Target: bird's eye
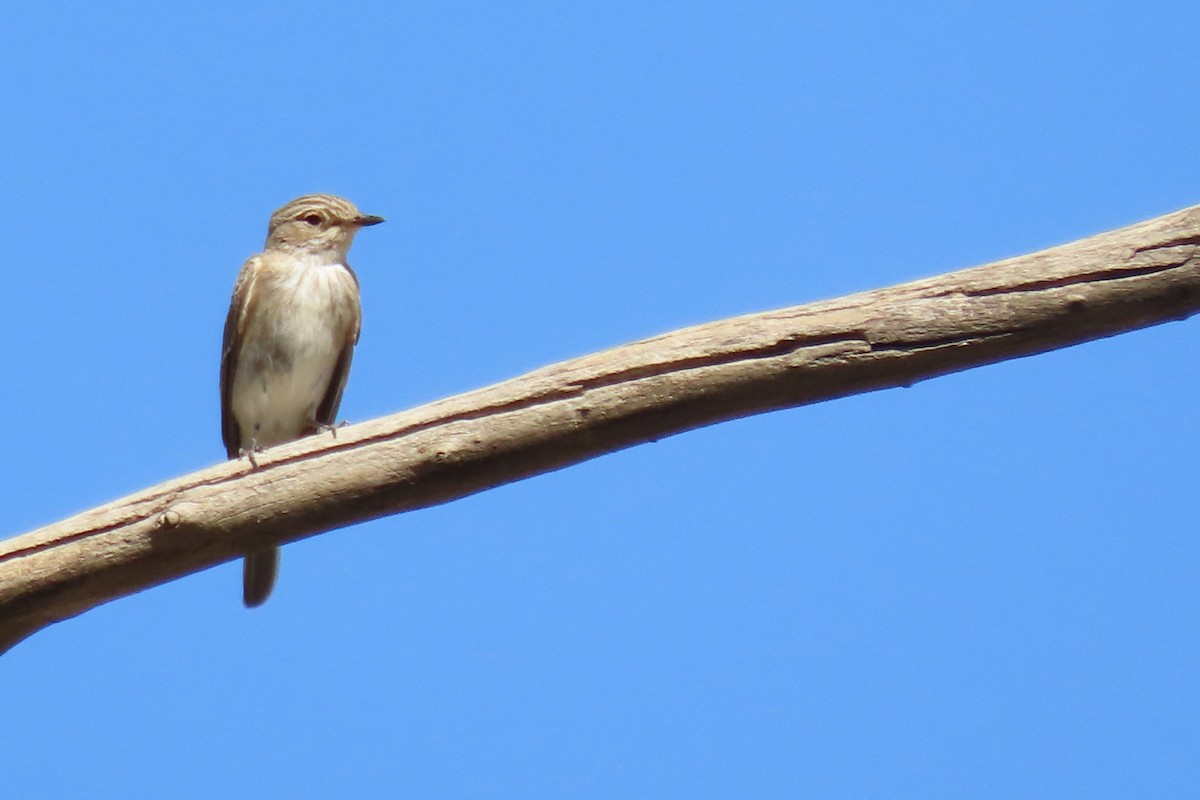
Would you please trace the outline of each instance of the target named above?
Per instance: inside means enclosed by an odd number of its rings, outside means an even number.
[[[320,216],[316,214],[310,214],[303,217],[300,220],[312,226],[316,226],[320,224],[322,220]]]

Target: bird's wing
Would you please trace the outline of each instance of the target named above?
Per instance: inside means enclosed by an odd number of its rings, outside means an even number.
[[[222,438],[229,458],[238,457],[241,449],[240,432],[233,414],[231,398],[237,366],[237,356],[248,309],[254,301],[254,285],[260,260],[259,256],[252,256],[243,266],[237,277],[224,328],[221,359],[220,384]]]
[[[361,308],[357,299],[358,282],[355,273],[346,265],[346,269],[354,285],[355,291],[352,305],[353,323],[347,327],[344,343],[333,370],[324,396],[316,412],[316,420],[319,424],[332,426],[337,424],[335,419],[349,375],[354,348],[359,339],[361,327]]]
[[[356,310],[355,323],[353,327],[353,334],[351,340],[351,345],[356,345],[359,340],[361,328],[361,306],[356,302]],[[348,264],[343,264],[344,268],[353,282],[355,291],[355,297],[359,297],[360,285],[355,272]],[[348,374],[349,362],[347,359],[346,369]],[[333,412],[336,413],[336,406]]]
[[[340,353],[331,375],[329,384],[324,397],[316,412],[316,421],[321,425],[333,426],[337,424],[335,419],[349,374],[355,341],[351,339],[345,343]]]

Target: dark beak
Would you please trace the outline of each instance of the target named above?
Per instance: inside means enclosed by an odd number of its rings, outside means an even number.
[[[354,221],[359,227],[363,227],[375,225],[386,221],[383,217],[372,215],[361,215]]]

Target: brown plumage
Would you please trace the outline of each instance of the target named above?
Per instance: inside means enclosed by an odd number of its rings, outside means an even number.
[[[225,325],[220,376],[222,436],[228,457],[232,458],[305,436],[334,425],[361,325],[358,282],[346,259],[355,234],[362,227],[383,222],[382,218],[361,214],[351,202],[330,195],[306,195],[290,202],[272,214],[264,251],[248,260],[238,275]],[[278,547],[246,556],[243,577],[243,602],[248,608],[263,604],[272,590],[278,570]]]

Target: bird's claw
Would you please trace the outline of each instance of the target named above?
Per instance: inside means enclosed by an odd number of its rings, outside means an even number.
[[[317,433],[330,433],[336,440],[338,428],[344,427],[348,425],[348,421],[344,420],[339,423],[333,424],[318,423],[316,426]]]
[[[255,454],[264,452],[264,448],[260,447],[256,443],[252,442],[250,448],[239,448],[239,456],[245,456],[253,469],[258,469],[258,463],[255,457]]]

